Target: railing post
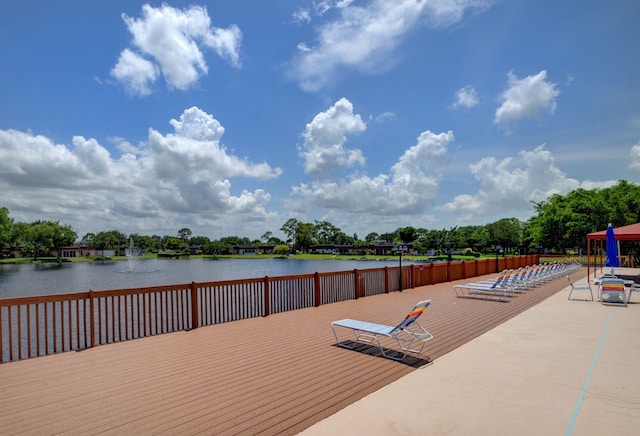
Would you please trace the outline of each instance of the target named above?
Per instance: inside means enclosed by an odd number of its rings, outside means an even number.
[[[264,312],[263,316],[267,317],[266,316],[270,315],[270,296],[269,281],[269,277],[265,275],[264,280],[264,294],[263,298],[264,308]]]
[[[436,264],[432,263],[429,265],[431,266],[430,277],[431,279],[430,284],[436,284],[436,276],[435,265]]]
[[[321,304],[321,295],[320,280],[320,276],[319,272],[315,272],[314,275],[314,306],[318,308]]]
[[[359,290],[360,283],[358,271],[359,270],[355,269],[353,270],[354,278],[354,295],[355,299],[358,299],[360,296],[360,288]]]
[[[410,265],[410,286],[412,289],[416,287],[416,272],[417,265]]]
[[[385,290],[385,293],[389,293],[389,270],[387,266],[385,266],[384,269]]]
[[[191,284],[191,312],[192,318],[191,329],[196,329],[199,325],[199,311],[198,298],[197,287],[196,283],[192,281]]]
[[[95,339],[96,329],[95,315],[94,304],[94,298],[92,289],[89,290],[90,318],[91,331],[90,340],[90,348],[93,348],[95,345],[96,337]]]

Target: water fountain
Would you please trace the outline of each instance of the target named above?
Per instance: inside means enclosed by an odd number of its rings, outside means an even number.
[[[125,250],[125,254],[127,259],[128,265],[128,272],[134,272],[135,270],[136,261],[140,253],[140,249],[134,246],[133,238],[130,238],[130,242],[129,246]]]

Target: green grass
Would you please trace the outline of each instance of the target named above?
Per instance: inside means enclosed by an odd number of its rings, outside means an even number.
[[[399,261],[398,255],[342,255],[298,253],[298,254],[287,256],[281,256],[273,254],[245,255],[190,255],[188,259],[277,259],[316,260],[338,261],[343,260],[372,261],[388,261],[390,262]],[[84,262],[104,260],[117,261],[123,261],[127,260],[127,256],[113,256],[109,258],[82,257],[63,259],[58,260],[54,257],[42,257],[35,261],[31,258],[12,258],[0,259],[0,264],[20,264],[54,262]],[[403,255],[402,260],[407,261],[446,261],[448,256],[419,256]],[[457,255],[452,257],[454,261],[469,260],[473,260],[487,258],[495,258],[495,255],[488,255],[477,258],[473,256],[465,256]],[[154,253],[148,253],[137,258],[140,259],[156,259],[159,257]],[[165,259],[169,261],[172,259]]]

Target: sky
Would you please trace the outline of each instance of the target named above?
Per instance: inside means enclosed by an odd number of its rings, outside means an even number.
[[[485,224],[513,216],[525,221],[535,214],[535,203],[580,188],[607,188],[622,179],[640,184],[640,2],[621,0],[369,0],[257,0],[147,2],[116,0],[0,0],[0,207],[7,207],[15,223],[49,219],[73,227],[80,236],[110,230],[148,235],[175,235],[186,226],[195,236],[259,238],[267,232],[285,239],[279,228],[291,217],[303,222],[328,221],[350,236],[391,232],[401,227],[436,229]]]

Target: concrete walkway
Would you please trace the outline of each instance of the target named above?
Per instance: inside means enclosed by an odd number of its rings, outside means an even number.
[[[598,302],[568,301],[569,287],[538,305],[437,360],[431,365],[411,373],[355,403],[304,431],[304,435],[506,435],[640,435],[640,303],[640,296],[636,293],[628,307],[603,305]]]

